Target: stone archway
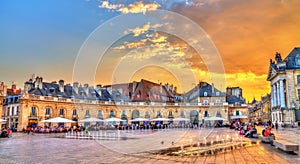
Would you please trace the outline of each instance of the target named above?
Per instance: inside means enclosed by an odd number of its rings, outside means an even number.
[[[137,110],[133,110],[132,113],[132,119],[139,118],[140,116],[140,112]]]

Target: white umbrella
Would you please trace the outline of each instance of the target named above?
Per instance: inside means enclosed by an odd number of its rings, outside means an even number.
[[[125,121],[127,120],[123,120],[118,118],[112,117],[113,118],[108,118],[103,121],[110,122],[116,122]]]
[[[65,123],[69,123],[76,122],[65,118],[57,117],[54,118],[51,118],[46,120],[40,121],[43,122],[58,123],[62,122]]]
[[[221,117],[217,117],[213,116],[214,117],[208,117],[203,119],[213,121],[221,120],[225,120],[225,119]]]
[[[80,122],[104,122],[104,120],[96,118],[88,118],[80,120]]]
[[[249,118],[247,116],[239,115],[237,116],[232,116],[229,118],[234,119],[247,118]]]
[[[166,118],[156,118],[154,119],[150,120],[152,121],[170,121],[170,119]]]
[[[7,121],[5,120],[0,118],[0,122]]]
[[[149,121],[149,119],[143,118],[136,118],[132,120],[129,121],[134,122],[145,121]]]
[[[175,121],[190,121],[190,119],[186,118],[175,118],[171,120]]]

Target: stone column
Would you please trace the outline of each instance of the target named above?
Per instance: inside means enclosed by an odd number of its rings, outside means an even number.
[[[276,90],[277,94],[276,97],[277,95],[277,102],[276,103],[278,107],[280,104],[280,93],[279,86],[279,82],[276,82],[276,86],[277,92]]]
[[[272,97],[271,95],[272,99],[272,107],[276,106],[275,99],[276,101],[275,96],[275,85],[271,85],[272,91]]]
[[[285,99],[284,90],[283,81],[282,78],[279,82],[280,86],[280,103],[282,108],[284,108],[286,106],[285,103]]]
[[[276,82],[274,85],[273,83],[274,92],[273,96],[274,94],[273,100],[274,98],[274,106],[277,106],[277,95]]]

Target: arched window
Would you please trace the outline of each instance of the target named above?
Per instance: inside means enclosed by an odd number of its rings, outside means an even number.
[[[86,110],[86,117],[90,117],[90,110]]]
[[[46,113],[45,114],[49,116],[50,114],[50,108],[48,106],[46,109]]]
[[[204,117],[209,117],[208,111],[205,111],[204,113]]]
[[[111,110],[110,113],[110,117],[114,117],[114,111]]]
[[[75,109],[73,109],[73,116],[76,116],[77,114],[77,110]]]
[[[161,118],[161,112],[159,111],[157,111],[157,118]]]
[[[31,116],[36,116],[36,107],[34,106],[32,106],[31,112]]]
[[[60,116],[63,117],[64,113],[64,109],[60,109]]]
[[[103,119],[103,115],[102,110],[98,110],[98,118],[99,118]]]
[[[150,118],[150,115],[148,111],[146,111],[145,116],[145,118]]]
[[[180,117],[185,118],[185,116],[184,111],[181,111],[180,116]]]
[[[173,118],[173,116],[172,111],[169,111],[168,119],[169,118]]]

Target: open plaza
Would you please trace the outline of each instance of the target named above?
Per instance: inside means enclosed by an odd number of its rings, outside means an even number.
[[[287,153],[266,143],[262,143],[260,139],[250,139],[240,135],[239,132],[228,128],[185,128],[181,129],[135,130],[109,130],[91,131],[87,134],[83,132],[78,134],[64,133],[39,134],[13,133],[11,138],[0,138],[0,155],[1,159],[0,163],[251,163],[288,163],[295,164],[300,162],[300,157],[299,152]],[[283,140],[297,144],[300,144],[299,135],[300,131],[295,128],[281,128],[277,130],[273,130],[277,140]],[[202,154],[193,154],[191,151],[197,149],[206,150],[220,145],[227,146],[235,143],[238,145],[219,151],[212,151]],[[177,150],[180,154],[176,155]],[[262,126],[257,128],[261,130]]]

